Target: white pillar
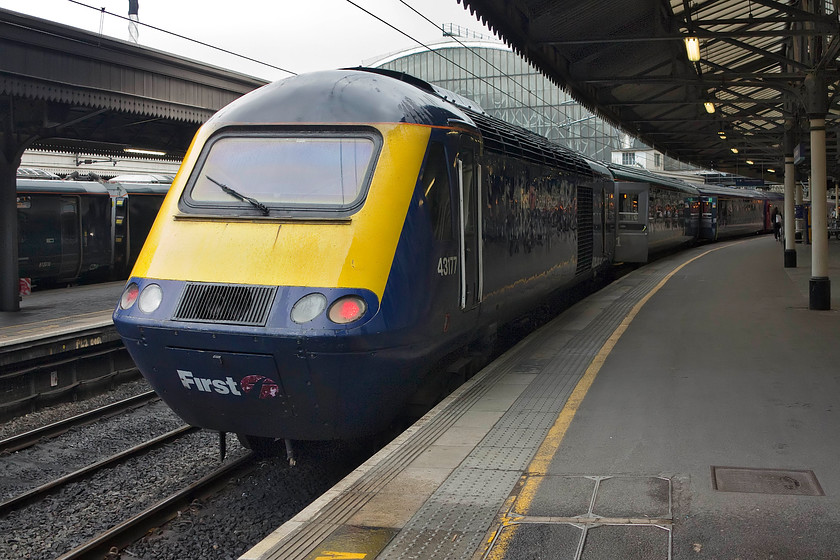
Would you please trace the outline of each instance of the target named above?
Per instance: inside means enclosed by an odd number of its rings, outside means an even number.
[[[809,308],[813,310],[825,310],[830,309],[830,280],[828,276],[828,247],[827,230],[826,173],[825,118],[810,118],[811,155],[811,182],[810,189],[811,207],[812,273],[809,290],[810,296]]]
[[[803,218],[795,218],[795,232],[799,235],[796,239],[804,242],[808,240],[805,237],[805,227]],[[802,184],[798,182],[795,182],[794,189],[794,200],[796,206],[801,206],[804,201],[804,196]],[[810,182],[810,173],[808,178]]]

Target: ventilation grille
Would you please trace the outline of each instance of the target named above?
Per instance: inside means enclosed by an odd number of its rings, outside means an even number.
[[[276,287],[242,285],[199,283],[188,283],[176,311],[171,319],[181,321],[215,323],[256,326],[264,326],[276,291]]]
[[[591,188],[585,187],[577,187],[577,228],[578,256],[576,274],[589,272],[592,266],[593,252],[593,192]]]

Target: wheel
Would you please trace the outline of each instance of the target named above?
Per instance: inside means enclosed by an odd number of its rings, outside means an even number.
[[[265,457],[278,456],[284,449],[281,442],[273,438],[254,436],[243,434],[237,434],[237,438],[242,445],[256,454]]]

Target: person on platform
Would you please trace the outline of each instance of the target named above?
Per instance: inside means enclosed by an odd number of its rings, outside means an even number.
[[[775,239],[779,241],[781,232],[782,222],[782,215],[778,208],[774,208],[771,216],[771,220]]]

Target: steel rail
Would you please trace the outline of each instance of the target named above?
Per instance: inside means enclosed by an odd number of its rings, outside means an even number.
[[[100,560],[113,549],[121,549],[143,536],[149,529],[160,526],[176,516],[178,511],[197,499],[208,496],[234,476],[247,471],[254,462],[255,454],[250,453],[219,468],[188,487],[168,497],[135,516],[127,520],[59,557],[58,560]]]
[[[27,448],[44,439],[57,436],[72,428],[89,424],[94,422],[149,403],[159,398],[152,390],[141,394],[62,420],[15,436],[0,440],[0,454],[7,453]]]
[[[34,488],[6,501],[0,503],[0,517],[13,510],[35,502],[49,493],[92,474],[106,467],[125,460],[134,456],[142,454],[159,445],[179,438],[200,429],[197,427],[185,425],[155,438],[96,462],[38,487]]]

